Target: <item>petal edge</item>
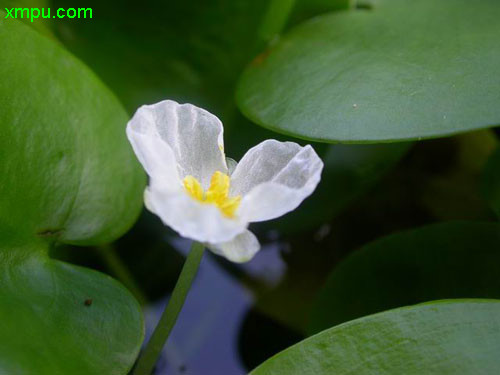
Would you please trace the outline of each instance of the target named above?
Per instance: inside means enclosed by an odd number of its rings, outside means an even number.
[[[233,262],[242,263],[250,261],[260,249],[260,243],[254,234],[248,230],[247,230],[237,236],[232,240],[227,242],[216,244],[207,244],[207,247],[215,253],[215,254],[220,255]]]
[[[307,197],[314,191],[321,178],[323,163],[314,150],[310,145],[304,147],[292,142],[280,142],[273,140],[267,140],[248,151],[238,165],[232,176],[233,182],[232,194],[241,194],[243,198],[238,214],[244,221],[253,222],[270,220],[283,215],[293,210]]]

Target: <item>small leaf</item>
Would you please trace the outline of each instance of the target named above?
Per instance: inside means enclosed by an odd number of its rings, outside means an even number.
[[[498,276],[498,265],[500,261],[500,226],[495,223],[461,222],[451,222],[432,225],[396,234],[374,241],[348,257],[333,270],[319,294],[314,305],[310,326],[310,332],[315,332],[349,320],[400,306],[418,303],[430,300],[450,298],[500,298],[500,280]]]
[[[301,22],[318,15],[325,13],[334,11],[345,10],[349,8],[354,4],[354,0],[297,0],[289,21],[289,25],[295,25]]]
[[[430,303],[393,310],[355,320],[327,330],[309,338],[271,358],[252,372],[251,375],[321,375],[344,374],[369,375],[379,374],[390,375],[462,375],[495,374],[500,366],[500,301],[490,300],[450,300]]]
[[[500,124],[500,46],[498,42],[500,35],[500,3],[495,0],[452,0],[448,1],[426,0],[405,1],[397,0],[378,0],[371,10],[358,10],[339,12],[316,18],[296,28],[253,62],[242,76],[237,93],[238,106],[251,120],[275,131],[306,139],[328,142],[364,142],[393,141],[439,137]]]

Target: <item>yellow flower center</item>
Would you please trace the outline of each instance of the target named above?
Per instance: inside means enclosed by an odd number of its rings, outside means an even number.
[[[241,201],[241,196],[237,196],[229,198],[230,176],[218,171],[212,175],[210,186],[206,192],[203,189],[199,181],[194,176],[186,176],[183,181],[184,186],[189,195],[196,200],[203,203],[212,204],[218,207],[221,212],[226,216],[231,218],[234,217],[235,212],[239,206]]]

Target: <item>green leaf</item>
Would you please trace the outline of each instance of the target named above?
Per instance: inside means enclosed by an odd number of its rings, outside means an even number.
[[[127,374],[137,355],[143,338],[143,323],[139,305],[119,283],[109,277],[97,272],[49,259],[43,252],[31,254],[39,249],[33,247],[20,249],[6,248],[2,246],[0,250],[0,284],[1,288],[0,317],[0,336],[2,340],[0,344],[0,373],[22,375],[94,375],[111,374],[122,375]]]
[[[242,76],[237,93],[238,106],[251,120],[273,130],[301,138],[327,142],[366,142],[391,141],[439,137],[500,124],[500,48],[498,42],[500,35],[500,3],[495,0],[480,0],[472,2],[467,0],[378,0],[372,10],[343,11],[317,18],[296,28],[253,62]]]
[[[143,331],[141,309],[128,291],[115,281],[98,273],[53,260],[48,256],[49,250],[59,243],[89,245],[112,241],[129,229],[141,210],[145,178],[125,137],[125,127],[128,117],[114,96],[86,67],[55,43],[18,21],[0,22],[0,76],[0,173],[5,183],[0,184],[0,335],[0,373],[50,375],[126,374],[133,363],[142,342]],[[0,18],[6,14],[0,10]]]
[[[460,222],[452,222],[433,225],[392,235],[375,241],[352,254],[333,270],[316,300],[309,328],[310,332],[316,332],[346,321],[392,308],[436,299],[481,297],[482,298],[500,298],[500,280],[498,276],[498,265],[500,261],[500,226],[496,223]]]
[[[492,155],[487,164],[484,171],[482,181],[482,189],[483,195],[488,202],[493,210],[497,215],[500,219],[500,149],[499,147],[493,155]]]
[[[61,241],[69,243],[93,244],[111,241],[126,231],[134,222],[142,205],[142,192],[145,180],[125,136],[125,126],[129,118],[116,99],[87,68],[54,43],[13,20],[0,24],[0,48],[4,51],[0,63],[0,74],[3,78],[0,82],[0,106],[2,110],[0,134],[0,154],[2,178],[10,183],[0,185],[0,210],[3,214],[0,225],[15,229],[18,235],[32,238],[38,235],[50,234],[57,235]],[[26,50],[32,57],[27,59]]]
[[[462,375],[495,374],[500,366],[500,301],[474,300],[448,300],[398,309],[366,317],[346,323],[322,332],[297,344],[273,357],[253,371],[250,375],[320,375],[343,374],[370,375],[378,374],[391,375]]]

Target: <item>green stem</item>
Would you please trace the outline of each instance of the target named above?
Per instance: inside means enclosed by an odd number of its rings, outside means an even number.
[[[173,328],[179,315],[196,274],[204,252],[204,245],[197,242],[193,242],[191,249],[175,286],[168,304],[163,313],[158,324],[149,341],[138,361],[135,369],[132,375],[150,375]]]
[[[100,255],[113,275],[131,292],[141,305],[145,305],[147,303],[147,299],[141,289],[138,285],[125,264],[123,262],[117,254],[115,248],[110,245],[105,245],[97,248]]]
[[[267,44],[273,37],[282,32],[286,25],[289,17],[294,7],[296,0],[271,0],[269,6],[258,31],[260,42]]]

